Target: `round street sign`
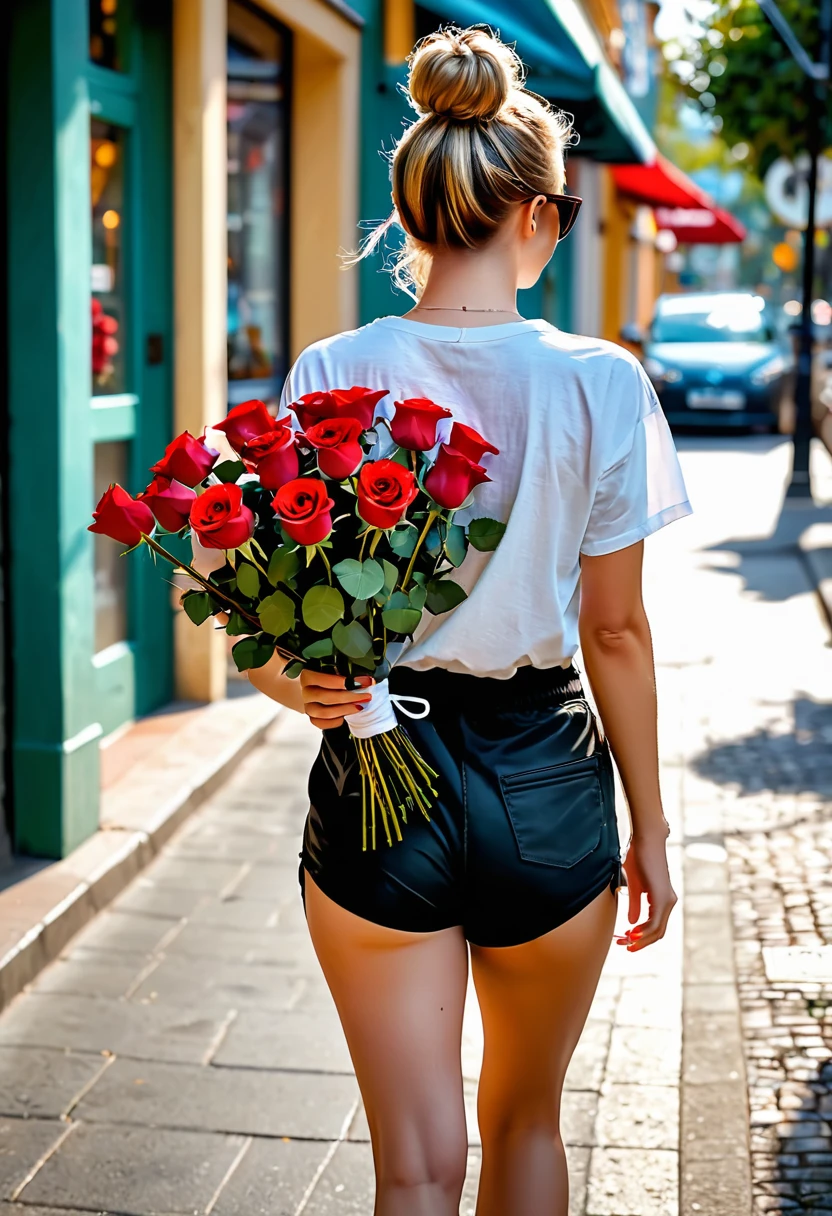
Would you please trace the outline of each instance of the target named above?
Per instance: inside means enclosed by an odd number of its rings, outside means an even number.
[[[788,227],[805,229],[808,222],[808,183],[809,157],[804,154],[792,161],[784,157],[778,159],[771,165],[764,179],[764,189],[767,202],[774,216]],[[827,155],[822,155],[819,160],[818,173],[818,190],[816,208],[816,223],[819,228],[832,226],[832,159]]]

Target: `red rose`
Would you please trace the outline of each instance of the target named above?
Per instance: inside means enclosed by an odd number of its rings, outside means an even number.
[[[346,390],[334,390],[330,392],[317,392],[304,395],[296,402],[288,407],[296,413],[301,427],[305,431],[319,421],[333,418],[350,417],[358,419],[362,425],[362,430],[367,430],[372,426],[375,418],[375,407],[379,400],[388,394],[389,390],[372,390],[358,385]]]
[[[418,493],[418,485],[412,472],[393,460],[384,459],[364,464],[359,473],[357,491],[359,514],[366,523],[377,528],[388,529],[394,527],[402,518],[407,508]]]
[[[111,484],[102,497],[93,513],[94,523],[88,527],[89,531],[107,536],[132,548],[140,542],[143,534],[148,535],[152,532],[155,522],[153,514],[146,504],[134,499],[118,484]]]
[[[235,406],[222,421],[210,428],[225,432],[231,447],[239,453],[244,444],[286,423],[278,423],[263,402],[254,398]]]
[[[138,498],[149,506],[159,524],[169,532],[177,532],[188,523],[190,510],[196,496],[195,491],[174,480],[157,475]]]
[[[318,465],[322,473],[337,480],[343,480],[353,474],[363,459],[363,450],[358,440],[365,429],[360,420],[353,418],[333,418],[316,423],[305,432],[305,440],[314,448],[318,450]]]
[[[277,428],[250,440],[240,449],[240,454],[247,467],[255,471],[264,489],[276,490],[289,481],[298,477],[299,463],[294,434],[289,425],[281,423]]]
[[[189,518],[190,525],[203,547],[214,549],[235,549],[249,540],[254,531],[255,523],[252,511],[243,504],[242,488],[231,482],[210,487],[195,500],[191,507]]]
[[[451,417],[451,411],[434,403],[426,398],[414,398],[396,403],[395,414],[390,426],[393,439],[400,446],[409,450],[426,451],[432,448],[436,442],[436,427],[441,418]]]
[[[314,477],[301,477],[287,483],[279,489],[273,500],[273,507],[287,534],[300,545],[317,545],[328,536],[332,529],[331,510],[334,504],[328,496],[324,482]]]
[[[186,430],[167,446],[164,457],[150,468],[151,472],[179,482],[191,488],[203,480],[211,470],[219,453],[207,446],[204,437],[196,438]]]
[[[446,444],[442,444],[435,463],[426,476],[424,482],[426,490],[438,505],[446,509],[454,509],[460,506],[477,485],[490,480],[485,469]]]
[[[473,428],[454,421],[449,441],[448,446],[466,457],[474,463],[479,464],[484,453],[488,452],[494,455],[499,455],[499,449],[487,441]]]

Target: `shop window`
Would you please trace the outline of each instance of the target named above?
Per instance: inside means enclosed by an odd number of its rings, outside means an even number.
[[[232,405],[251,397],[276,400],[287,370],[288,292],[288,181],[288,84],[289,32],[243,4],[231,1],[228,11],[228,338],[229,401]]]
[[[89,0],[89,57],[92,62],[112,70],[122,70],[122,65],[120,52],[122,25],[119,19],[119,0]]]
[[[127,603],[128,589],[127,585],[129,562],[122,555],[123,549],[103,535],[94,534],[94,571],[95,647],[96,653],[128,637]],[[129,443],[125,441],[96,443],[94,450],[94,486],[102,492],[110,483],[127,484],[129,456]]]
[[[125,367],[124,192],[124,170],[125,132],[122,128],[94,119],[91,123],[91,143],[92,260],[91,275],[92,313],[92,382],[94,395],[123,392],[126,386]]]

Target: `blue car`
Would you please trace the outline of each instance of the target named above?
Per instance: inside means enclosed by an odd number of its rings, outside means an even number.
[[[781,399],[794,369],[794,357],[788,339],[779,335],[762,296],[744,292],[665,294],[658,299],[652,323],[646,335],[627,325],[621,334],[625,341],[642,346],[644,368],[653,383],[670,425],[707,428],[729,427],[777,430]]]

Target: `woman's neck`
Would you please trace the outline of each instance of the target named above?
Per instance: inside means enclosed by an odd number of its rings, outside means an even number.
[[[418,304],[405,316],[427,323],[473,328],[509,322],[520,319],[516,304],[517,268],[510,250],[495,246],[485,249],[470,250],[446,249],[434,255],[428,279]]]

